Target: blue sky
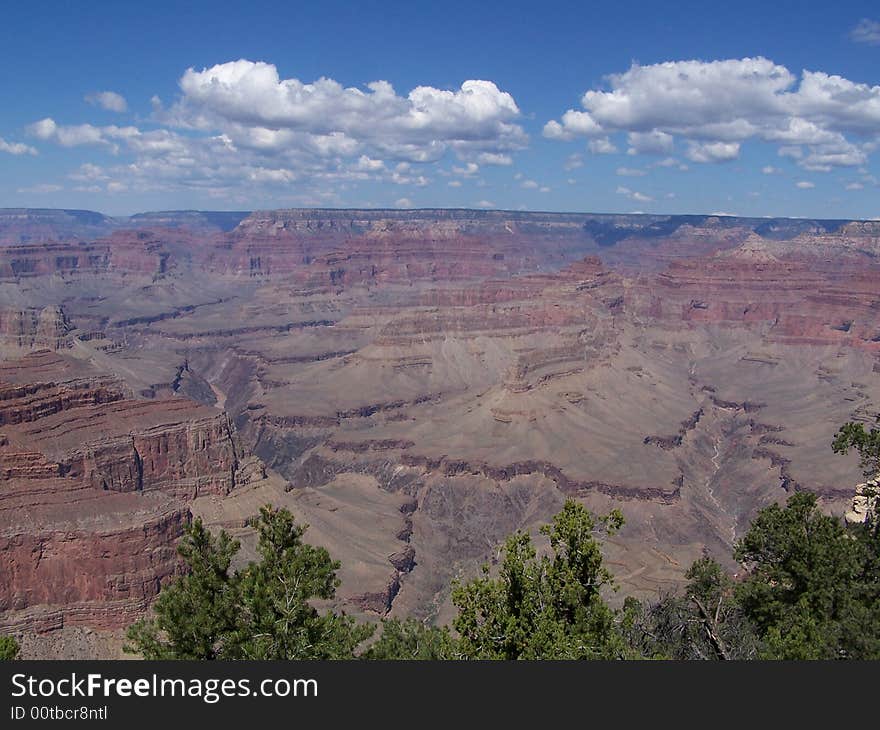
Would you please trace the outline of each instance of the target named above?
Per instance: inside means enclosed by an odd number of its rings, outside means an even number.
[[[6,4],[0,36],[0,90],[0,206],[75,207],[120,214],[159,209],[242,209],[307,206],[492,207],[515,209],[880,218],[880,10],[869,2],[805,3],[674,3],[590,2],[496,3],[292,2],[202,3],[103,3],[37,2]]]

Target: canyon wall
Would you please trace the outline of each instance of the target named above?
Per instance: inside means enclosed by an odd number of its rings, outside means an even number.
[[[250,522],[265,502],[286,506],[343,565],[337,607],[365,616],[408,615],[444,620],[450,616],[449,585],[454,578],[472,576],[516,528],[534,530],[572,496],[598,512],[620,507],[628,524],[605,548],[623,594],[652,597],[679,584],[691,561],[707,550],[731,567],[731,548],[757,510],[798,490],[813,490],[832,514],[847,511],[860,473],[856,460],[829,451],[835,429],[848,419],[869,422],[880,408],[880,224],[873,222],[444,210],[281,210],[249,214],[163,213],[111,220],[68,211],[0,211],[0,626],[45,632],[69,625],[120,628],[144,612],[162,584],[180,569],[172,546],[192,514],[235,533],[250,556],[256,539]]]
[[[244,454],[227,415],[184,398],[133,400],[124,383],[111,375],[87,374],[89,366],[45,349],[0,365],[0,626],[41,630],[79,624],[102,627],[123,627],[145,611],[163,583],[180,570],[174,546],[190,516],[188,504],[200,495],[227,495],[236,485],[238,466]]]

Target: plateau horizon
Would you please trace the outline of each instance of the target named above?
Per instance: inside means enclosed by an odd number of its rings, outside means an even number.
[[[112,220],[124,220],[135,219],[141,216],[195,214],[225,214],[246,216],[254,214],[292,211],[338,213],[354,212],[373,213],[388,213],[395,217],[407,217],[413,214],[429,214],[455,212],[489,216],[494,215],[516,216],[525,215],[604,217],[659,219],[684,219],[727,218],[746,221],[755,220],[783,220],[843,223],[848,222],[880,222],[880,217],[824,217],[786,214],[772,215],[742,215],[723,211],[677,213],[661,211],[656,212],[599,210],[568,210],[487,208],[471,207],[424,206],[407,208],[389,207],[341,206],[300,206],[244,209],[222,208],[196,208],[133,210],[124,213],[112,214],[93,209],[46,206],[35,207],[23,206],[0,206],[0,215],[18,212],[55,212],[96,215]]]

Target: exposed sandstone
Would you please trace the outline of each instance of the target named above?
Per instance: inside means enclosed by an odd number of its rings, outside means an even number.
[[[61,357],[38,353],[22,361],[4,363],[0,373],[21,381],[31,362],[44,375],[56,378],[29,384],[14,382],[0,383],[0,423],[4,424],[0,446],[0,626],[40,631],[78,624],[111,628],[127,625],[145,611],[163,583],[180,569],[174,545],[190,515],[186,503],[202,494],[226,495],[238,484],[264,475],[261,465],[245,460],[228,416],[184,399],[132,401],[122,383],[108,375],[63,379],[69,370],[81,374],[84,366]]]
[[[845,513],[845,518],[848,523],[855,524],[864,523],[870,518],[875,518],[877,513],[876,511],[878,488],[880,485],[880,481],[874,479],[857,485],[855,491],[855,495],[852,500],[851,509]]]
[[[4,308],[0,307],[0,353],[7,351],[15,352],[19,350],[44,349],[60,350],[71,346],[69,334],[71,328],[62,308],[58,306],[48,306],[41,308],[33,308],[17,309],[9,307]]]
[[[0,534],[0,624],[7,630],[47,630],[69,625],[94,625],[110,628],[123,627],[144,612],[162,584],[179,571],[180,567],[174,546],[188,518],[188,510],[161,502],[148,508],[137,503],[129,504],[131,511],[119,516],[122,524],[114,528],[82,529],[49,529],[32,534]]]

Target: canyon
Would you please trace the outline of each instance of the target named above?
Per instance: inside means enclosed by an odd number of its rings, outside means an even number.
[[[622,596],[653,598],[678,586],[692,561],[708,552],[736,572],[730,550],[758,509],[803,489],[817,494],[826,512],[847,512],[862,474],[856,457],[831,454],[832,435],[847,420],[873,423],[880,401],[880,222],[454,210],[284,210],[247,213],[169,212],[114,218],[86,211],[0,209],[0,631],[19,635],[26,656],[116,656],[122,630],[147,611],[163,585],[181,571],[174,543],[195,517],[242,540],[241,561],[255,555],[252,519],[265,503],[288,507],[308,528],[306,540],[326,547],[342,564],[335,607],[363,617],[408,616],[443,622],[451,617],[450,585],[497,558],[499,544],[515,529],[535,531],[572,496],[599,513],[620,508],[627,525],[604,545]]]

